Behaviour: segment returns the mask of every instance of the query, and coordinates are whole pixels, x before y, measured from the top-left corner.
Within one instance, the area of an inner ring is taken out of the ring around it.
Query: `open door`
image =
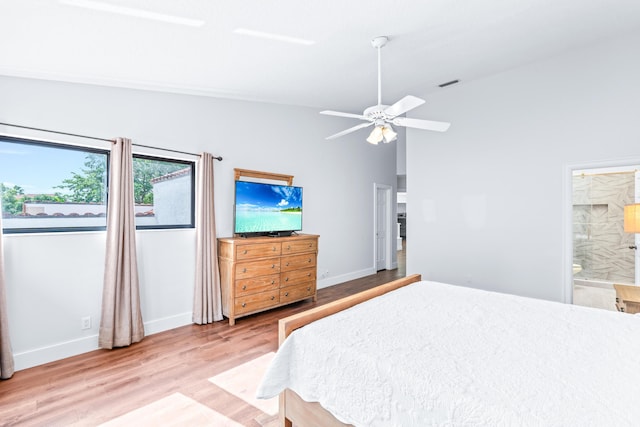
[[[375,190],[374,197],[375,201],[374,220],[374,240],[375,266],[377,271],[387,269],[391,269],[392,262],[391,247],[391,233],[390,220],[392,213],[391,205],[392,201],[391,192],[392,194],[392,187],[387,185],[375,184]]]
[[[613,284],[638,285],[638,278],[636,241],[637,235],[625,232],[623,228],[624,206],[639,202],[640,190],[636,184],[640,179],[638,164],[630,164],[621,166],[599,167],[588,167],[571,170],[571,193],[572,271],[572,303],[579,305],[615,310],[616,295]]]

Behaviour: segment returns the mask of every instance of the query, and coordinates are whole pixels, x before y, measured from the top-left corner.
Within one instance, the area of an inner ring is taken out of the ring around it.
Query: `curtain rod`
[[[0,122],[0,125],[26,129],[46,132],[89,139],[110,142],[115,142],[115,139],[109,139],[89,136],[78,134],[64,132],[45,129],[32,127]],[[170,149],[156,147],[132,143],[133,146],[141,147],[170,152],[189,155],[196,156],[200,157],[200,154],[198,154],[182,151]],[[213,158],[219,161],[224,159],[220,156],[213,156]]]

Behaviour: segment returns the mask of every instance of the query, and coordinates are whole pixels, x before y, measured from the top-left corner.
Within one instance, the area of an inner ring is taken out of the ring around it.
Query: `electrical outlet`
[[[90,316],[86,316],[86,317],[81,318],[81,329],[83,330],[92,328],[91,327],[91,318]]]

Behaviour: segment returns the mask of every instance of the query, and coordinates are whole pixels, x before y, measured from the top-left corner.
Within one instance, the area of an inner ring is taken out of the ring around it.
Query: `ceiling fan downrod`
[[[380,49],[385,46],[389,39],[385,36],[379,36],[374,38],[371,42],[373,47],[377,49],[378,63],[378,101],[377,105],[382,105],[381,96],[381,54]]]

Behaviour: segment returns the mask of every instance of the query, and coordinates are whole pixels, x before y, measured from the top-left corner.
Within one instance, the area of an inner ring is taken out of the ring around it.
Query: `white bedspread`
[[[265,376],[258,392],[259,397],[270,398],[289,387],[307,401],[317,401],[343,422],[365,426],[640,426],[640,316],[563,304],[431,282],[418,282],[308,325],[296,331],[283,343]]]

